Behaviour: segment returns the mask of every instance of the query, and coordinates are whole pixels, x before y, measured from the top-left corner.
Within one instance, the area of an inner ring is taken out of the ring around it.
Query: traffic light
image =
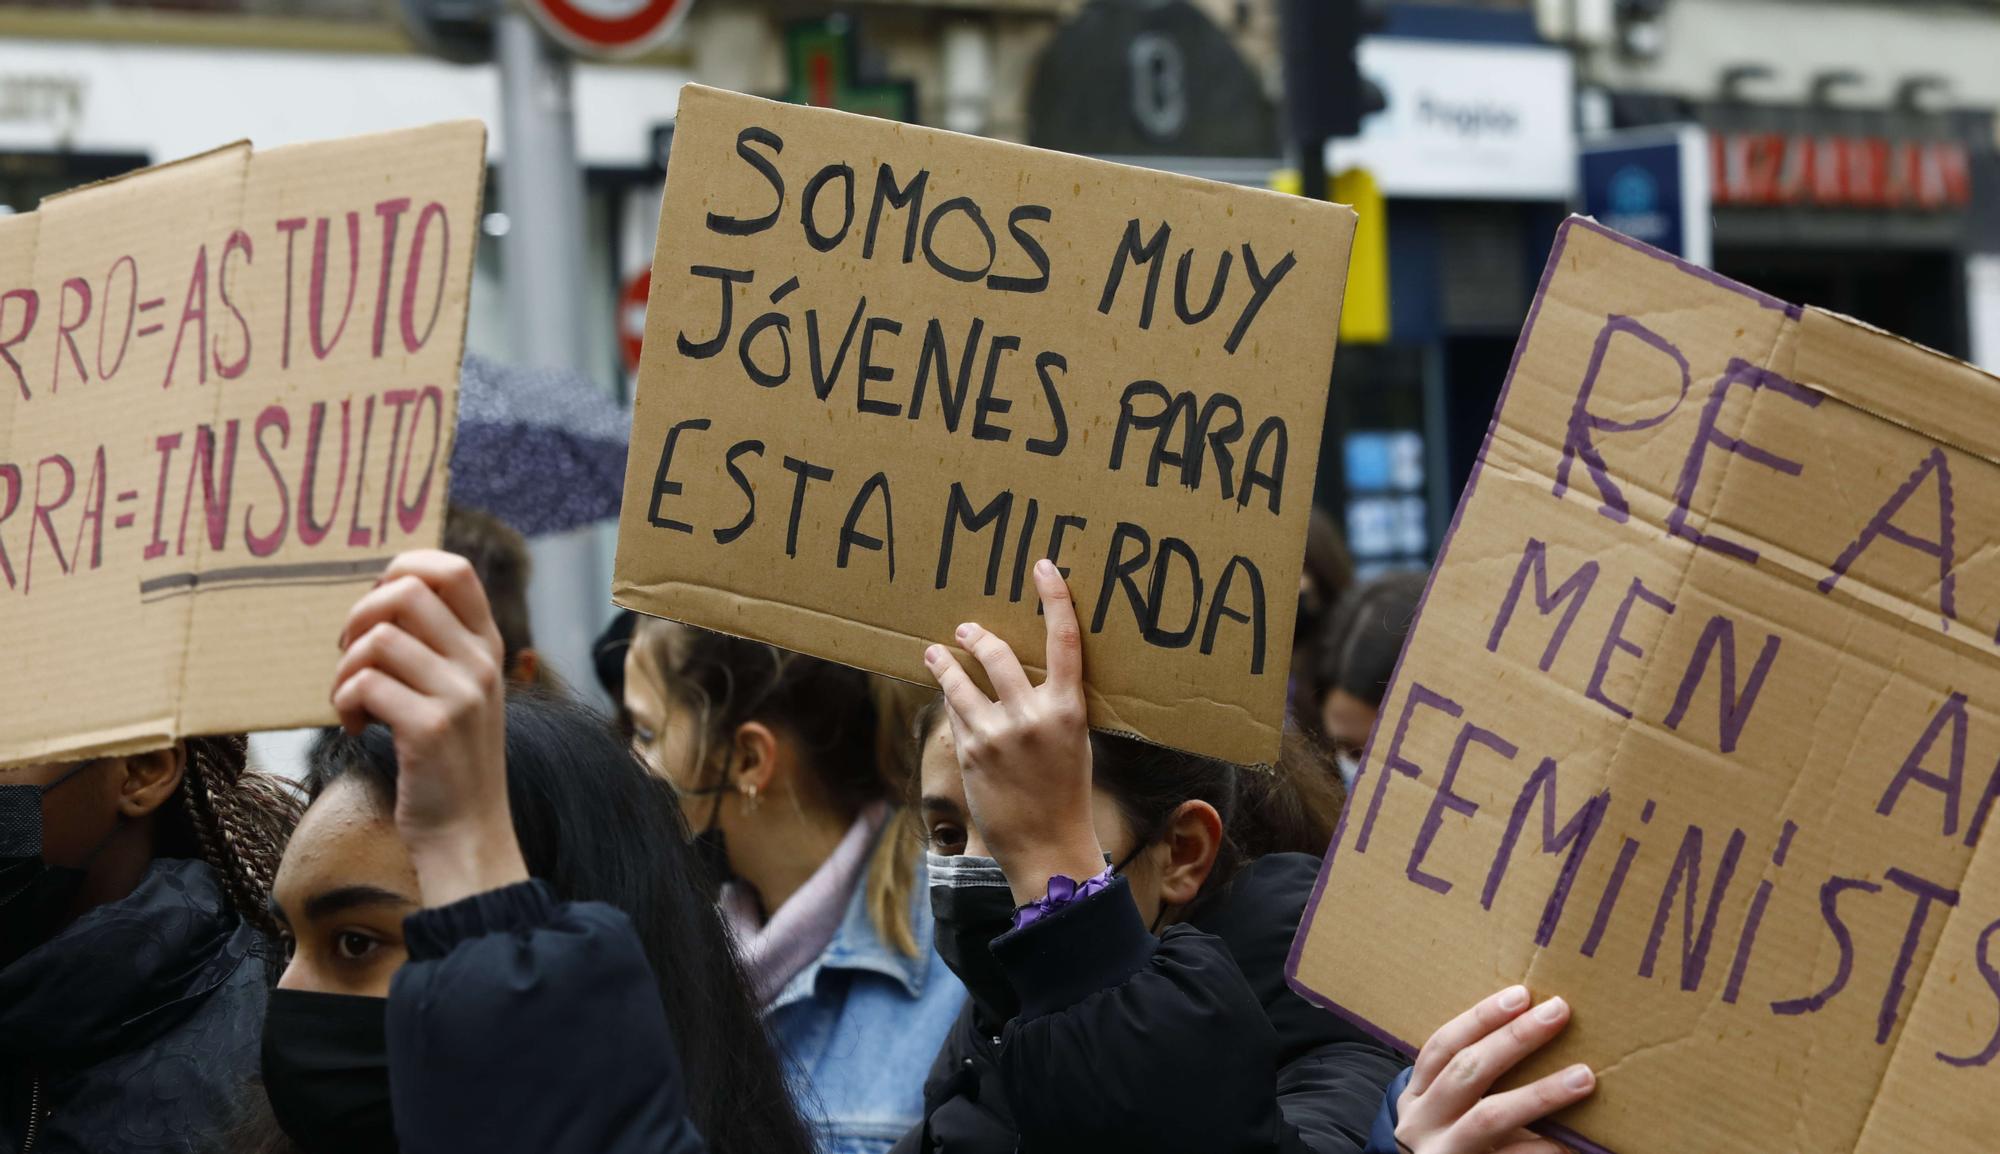
[[[397,6],[405,30],[421,51],[453,63],[464,64],[490,63],[493,58],[493,31],[495,18],[501,6],[501,0],[398,0]]]
[[[1303,142],[1358,135],[1363,117],[1386,106],[1382,92],[1361,73],[1356,55],[1362,34],[1379,28],[1386,18],[1386,4],[1379,0],[1284,0],[1282,14],[1284,82],[1292,138]]]

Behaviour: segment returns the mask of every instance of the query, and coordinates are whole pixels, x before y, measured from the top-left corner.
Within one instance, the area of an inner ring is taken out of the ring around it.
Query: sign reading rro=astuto
[[[484,129],[470,122],[266,151],[241,144],[48,199],[38,211],[0,219],[0,624],[10,659],[0,665],[0,764],[153,748],[179,736],[324,723],[340,623],[355,597],[398,550],[436,542],[445,492],[484,156]]]

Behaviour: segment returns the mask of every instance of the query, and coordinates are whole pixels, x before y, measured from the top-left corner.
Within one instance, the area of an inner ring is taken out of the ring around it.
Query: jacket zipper
[[[29,1112],[20,1154],[31,1154],[36,1145],[42,1121],[42,1108],[43,1088],[40,1076],[33,1076],[31,1080],[29,1103]]]

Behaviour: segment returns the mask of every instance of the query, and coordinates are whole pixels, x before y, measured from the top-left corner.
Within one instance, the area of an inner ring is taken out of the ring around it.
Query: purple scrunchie
[[[1016,909],[1013,918],[1013,929],[1018,930],[1030,925],[1068,905],[1085,899],[1109,887],[1114,877],[1113,869],[1107,867],[1103,872],[1080,883],[1065,875],[1055,875],[1050,878],[1046,895]]]

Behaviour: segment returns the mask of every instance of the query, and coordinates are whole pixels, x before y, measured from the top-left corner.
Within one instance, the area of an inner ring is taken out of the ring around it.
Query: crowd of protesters
[[[1062,1151],[1534,1154],[1559,1148],[1524,1128],[1592,1092],[1592,1073],[1578,1066],[1502,1093],[1494,1083],[1568,1024],[1568,1006],[1514,986],[1440,1027],[1412,1062],[1288,987],[1284,962],[1423,588],[1420,573],[1356,577],[1330,521],[1315,519],[1300,584],[1291,728],[1275,769],[1260,772],[1087,729],[1081,639],[1067,586],[1048,561],[1033,574],[1047,624],[1047,676],[1037,685],[1004,640],[969,621],[947,640],[980,667],[981,680],[942,643],[923,652],[939,691],[918,693],[818,659],[665,621],[621,619],[598,644],[597,672],[619,707],[615,722],[581,705],[541,668],[528,632],[526,551],[513,531],[472,511],[453,510],[443,551],[403,554],[350,612],[330,696],[342,723],[317,738],[302,789],[248,767],[243,738],[192,738],[165,750],[0,771],[0,1154],[352,1154],[487,1151],[594,1154],[969,1154]]]

